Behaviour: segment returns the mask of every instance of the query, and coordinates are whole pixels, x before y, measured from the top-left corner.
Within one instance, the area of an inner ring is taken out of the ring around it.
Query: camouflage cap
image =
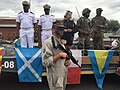
[[[102,8],[97,8],[96,11],[103,11]]]
[[[50,5],[46,4],[42,7],[45,9],[50,9],[52,7]]]
[[[68,27],[64,26],[63,21],[56,21],[54,25],[52,26],[55,28],[62,29],[66,29]]]
[[[85,8],[82,12],[82,14],[88,13],[89,12],[90,14],[91,10],[89,8]]]
[[[30,2],[26,1],[24,1],[23,0],[22,5],[30,5]]]
[[[54,33],[57,35],[61,36],[62,37],[64,32],[64,28],[65,29],[67,28],[62,24],[54,24],[53,29]]]

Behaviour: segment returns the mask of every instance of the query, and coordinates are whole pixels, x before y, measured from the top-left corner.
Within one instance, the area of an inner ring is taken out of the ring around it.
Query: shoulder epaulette
[[[102,18],[106,19],[103,15]]]
[[[31,12],[29,13],[33,14],[35,13]]]
[[[17,13],[19,14],[23,12],[22,10],[21,12]]]
[[[55,15],[50,15],[53,16]]]
[[[79,20],[84,19],[84,17],[80,17]]]
[[[44,16],[44,14],[40,16],[40,17]]]

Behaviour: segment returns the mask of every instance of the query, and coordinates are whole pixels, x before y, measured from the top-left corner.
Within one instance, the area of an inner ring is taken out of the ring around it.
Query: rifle
[[[70,60],[71,59],[74,64],[76,64],[80,69],[81,67],[78,63],[76,59],[72,56],[72,53],[70,49],[68,49],[64,48],[58,41],[57,45],[55,45],[54,38],[52,35],[52,39],[53,47],[58,49],[67,54],[68,55],[68,59],[67,57],[66,60]]]
[[[89,35],[87,35],[87,40],[85,41],[89,41],[93,36],[95,31],[96,30],[92,29],[91,30],[89,33]]]
[[[79,18],[80,18],[80,15],[78,10],[76,6],[76,10]]]

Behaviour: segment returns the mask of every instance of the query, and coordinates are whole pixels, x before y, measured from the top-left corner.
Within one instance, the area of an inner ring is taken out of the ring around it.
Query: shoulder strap
[[[22,11],[17,14],[20,14],[24,11]]]
[[[56,44],[55,46],[55,41],[53,36],[52,35],[51,39],[53,47],[53,48],[57,48]]]
[[[31,12],[29,13],[33,14],[35,13]]]
[[[40,16],[40,17],[44,16],[44,14]]]

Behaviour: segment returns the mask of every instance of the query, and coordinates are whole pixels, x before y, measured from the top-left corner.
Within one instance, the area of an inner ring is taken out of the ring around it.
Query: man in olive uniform
[[[91,29],[90,28],[90,20],[88,19],[90,15],[91,10],[87,8],[86,8],[82,11],[82,15],[84,15],[78,19],[77,24],[77,25],[79,29],[78,28],[79,34],[78,33],[79,37],[79,41],[78,48],[81,49],[88,49],[89,48],[90,40],[89,36],[90,34]]]
[[[103,10],[101,9],[103,8],[97,8],[96,10],[96,14],[97,14],[91,21],[93,31],[94,29],[93,41],[94,49],[101,50],[105,49],[104,48],[103,37],[104,39],[104,32],[107,30],[105,30],[107,27],[107,21],[105,17],[101,16]]]
[[[47,73],[47,77],[48,83],[50,90],[65,90],[66,84],[66,82],[67,68],[65,68],[71,64],[71,61],[69,60],[66,61],[67,56],[68,58],[67,54],[59,50],[59,48],[57,48],[58,44],[57,46],[58,42],[60,44],[64,47],[65,47],[63,43],[62,45],[61,39],[62,35],[63,35],[64,29],[66,27],[59,25],[55,25],[53,28],[53,34],[54,34],[53,36],[48,38],[44,43],[44,46],[42,48],[42,58],[43,66],[47,67],[46,68]]]

